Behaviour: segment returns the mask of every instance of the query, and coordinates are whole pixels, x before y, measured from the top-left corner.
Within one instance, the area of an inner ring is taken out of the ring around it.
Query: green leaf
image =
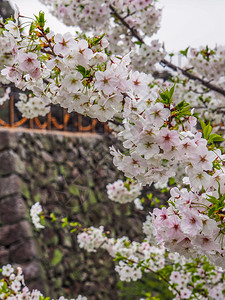
[[[180,53],[185,56],[187,57],[187,53],[189,49],[189,48],[188,46],[185,50],[181,50]]]
[[[83,67],[84,66],[78,65],[76,69],[77,71],[81,73],[84,78],[89,78],[91,74],[91,70],[87,70]]]
[[[56,218],[54,214],[52,213],[51,212],[50,216],[52,220],[51,219],[52,222],[56,221]]]
[[[76,70],[82,74],[83,76],[84,78],[86,74],[86,69],[82,66],[80,65],[78,65],[76,69]]]
[[[50,28],[48,26],[45,30],[45,34],[48,34],[50,32]]]
[[[169,180],[169,185],[173,185],[176,184],[176,181],[174,177],[170,177]]]
[[[147,193],[147,197],[150,201],[152,199],[153,195],[154,194],[150,193],[148,195]]]
[[[66,217],[62,219],[63,224],[62,222],[62,228],[66,227],[68,224],[68,218]]]
[[[170,90],[162,91],[160,94],[161,99],[162,99],[161,101],[159,100],[161,102],[167,105],[171,103],[172,103],[172,97],[174,92],[175,86],[175,84]]]
[[[45,24],[45,19],[44,12],[42,11],[40,11],[39,14],[38,18],[36,15],[35,17],[37,21],[40,28],[43,28]]]
[[[210,123],[204,128],[203,133],[205,139],[208,139],[210,134],[211,134],[212,130],[212,125],[211,127]]]
[[[75,185],[71,185],[69,188],[69,192],[74,196],[79,196],[80,194],[78,187]]]
[[[212,134],[209,136],[208,143],[216,142],[220,142],[224,141],[224,137],[223,139],[220,135],[216,134]]]
[[[212,127],[209,122],[207,125],[203,122],[203,121],[199,119],[199,121],[201,125],[203,133],[204,138],[208,140],[209,137],[212,131]]]
[[[35,27],[36,27],[33,21],[30,26],[29,33],[32,33]]]
[[[170,89],[169,94],[169,95],[171,99],[174,93],[175,87],[175,85]]]
[[[137,42],[133,42],[141,47],[142,45],[142,43],[140,41],[135,41]]]
[[[201,125],[203,131],[206,126],[206,124],[200,119],[199,120],[200,123]]]
[[[102,39],[105,35],[105,33],[103,34],[99,37],[95,37],[93,40],[92,44],[95,45],[97,45]]]
[[[218,199],[215,197],[208,195],[207,196],[207,200],[213,204],[217,204],[218,203]]]
[[[216,209],[214,205],[213,207],[211,207],[208,211],[208,216],[211,217],[215,211]]]
[[[63,256],[62,252],[58,249],[55,249],[53,258],[51,262],[52,267],[53,266],[56,266],[58,264],[62,261]]]

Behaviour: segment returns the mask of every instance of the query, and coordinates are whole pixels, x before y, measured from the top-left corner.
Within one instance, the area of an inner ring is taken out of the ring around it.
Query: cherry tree
[[[7,62],[1,73],[7,80],[23,91],[29,90],[30,97],[22,96],[18,105],[25,116],[32,117],[48,113],[50,104],[58,104],[63,107],[105,122],[109,121],[115,125],[119,125],[116,129],[118,137],[127,151],[123,153],[112,145],[111,152],[115,166],[131,179],[125,184],[120,180],[107,187],[108,195],[111,200],[123,203],[135,201],[137,207],[143,208],[138,198],[142,186],[154,184],[159,188],[167,187],[170,191],[171,196],[168,200],[168,208],[154,209],[142,227],[147,238],[141,243],[130,241],[128,237],[113,239],[107,236],[103,227],[83,229],[81,224],[67,221],[66,226],[71,226],[78,233],[78,240],[80,247],[92,252],[102,247],[117,261],[116,270],[122,280],[128,281],[140,279],[145,272],[154,272],[162,279],[167,282],[176,299],[223,299],[224,281],[224,247],[223,243],[225,210],[224,197],[225,190],[223,138],[218,134],[223,126],[222,121],[222,106],[225,93],[222,87],[224,76],[223,66],[224,58],[224,48],[208,49],[186,49],[183,53],[188,59],[188,67],[183,69],[175,66],[165,59],[165,50],[160,48],[159,43],[153,40],[149,46],[145,36],[148,32],[151,36],[158,29],[161,12],[152,1],[97,1],[94,7],[91,1],[84,1],[63,3],[53,2],[52,10],[67,24],[81,26],[82,32],[73,37],[69,32],[63,35],[55,33],[45,26],[45,15],[41,12],[30,25],[29,34],[24,33],[19,13],[15,14],[14,19],[1,24],[3,41],[7,41],[8,50],[15,54]],[[14,274],[10,266],[4,266],[2,272],[7,279],[0,286],[3,294],[13,298],[26,292],[28,300],[41,296],[38,291],[34,297],[24,286],[21,270]],[[156,63],[164,64],[176,71],[170,83],[153,78],[152,73]],[[38,202],[31,208],[31,217],[36,227],[42,230],[41,218],[47,218]],[[196,109],[201,111],[199,119],[202,131],[198,127]],[[98,33],[90,38],[83,33],[87,31]],[[172,188],[168,185],[172,177],[176,186]],[[50,218],[55,222],[60,221],[52,214]],[[142,60],[146,56],[150,59]]]

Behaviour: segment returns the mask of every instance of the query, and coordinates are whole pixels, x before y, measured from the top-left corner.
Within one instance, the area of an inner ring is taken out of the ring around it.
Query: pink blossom
[[[157,127],[161,127],[164,123],[164,121],[166,121],[170,115],[170,110],[166,108],[163,107],[165,106],[161,103],[157,103],[151,107],[149,111],[149,113],[147,117],[152,123],[153,125]]]
[[[78,90],[82,89],[83,85],[81,80],[82,80],[83,77],[79,72],[75,71],[74,72],[67,75],[65,77],[62,82],[63,86],[67,91],[71,93],[75,93],[79,91]]]
[[[144,73],[140,73],[137,71],[133,72],[130,72],[130,80],[133,91],[133,92],[138,94],[141,93],[141,95],[145,95],[149,88],[148,89],[148,84],[150,80],[149,81],[149,76]]]
[[[166,222],[167,230],[167,234],[169,238],[178,240],[182,240],[184,237],[184,235],[181,229],[180,222],[181,221],[179,217],[177,215],[173,215],[168,217],[168,222]]]
[[[118,82],[118,78],[115,77],[112,71],[113,70],[108,69],[107,70],[103,72],[101,71],[97,71],[95,74],[96,79],[95,86],[100,90],[102,90],[104,94],[109,95],[113,94],[117,89]]]
[[[211,170],[213,161],[216,159],[217,155],[212,151],[208,151],[208,150],[205,146],[201,145],[199,146],[198,146],[194,152],[189,154],[191,159],[192,159],[192,163],[194,166],[195,164],[197,168],[201,168],[204,170]]]
[[[54,38],[55,43],[56,43],[54,47],[54,51],[56,55],[62,55],[64,56],[68,54],[73,48],[76,44],[76,43],[71,33],[68,32],[63,35],[61,34],[56,34]]]
[[[157,217],[154,220],[153,218],[155,224],[155,222],[158,224],[162,224],[166,221],[168,221],[168,213],[166,208],[164,206],[162,209],[154,208],[153,211],[153,216]]]
[[[75,62],[75,64],[85,66],[83,67],[87,67],[90,60],[93,56],[93,51],[90,49],[87,41],[82,39],[83,40],[78,41],[74,46],[73,52],[72,54],[74,58]]]
[[[220,247],[219,243],[217,241],[216,242],[214,237],[212,237],[201,234],[202,235],[197,235],[192,242],[193,245],[196,246],[200,247],[202,250],[209,251],[217,249],[221,248]]]
[[[30,72],[34,72],[35,69],[40,68],[40,63],[37,58],[37,54],[36,53],[28,52],[30,53],[26,53],[18,54],[17,58],[19,63],[19,68],[23,71],[30,73]]]
[[[169,130],[168,128],[164,127],[160,130],[160,134],[158,140],[159,145],[160,145],[165,152],[167,152],[171,151],[172,147],[175,146],[175,147],[179,145],[179,141],[180,142],[178,133],[174,130]]]
[[[185,288],[181,290],[181,298],[184,299],[189,299],[192,293],[193,292],[189,289]]]
[[[199,233],[202,230],[203,226],[202,220],[200,219],[199,214],[198,214],[195,212],[190,210],[183,212],[181,223],[181,228],[184,233],[189,235],[192,237]]]

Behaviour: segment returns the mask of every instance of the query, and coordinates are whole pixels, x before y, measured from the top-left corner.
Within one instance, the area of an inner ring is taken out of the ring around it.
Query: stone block
[[[2,246],[0,248],[0,266],[4,265],[9,263],[9,250]]]
[[[42,143],[39,139],[35,139],[35,143],[39,148],[40,149],[44,149],[44,147]]]
[[[8,246],[14,243],[22,240],[31,237],[31,231],[30,224],[26,221],[22,221],[17,224],[9,225],[2,226],[0,229],[0,245],[7,246]]]
[[[7,177],[0,178],[0,198],[1,198],[15,194],[20,192],[20,180],[18,176],[14,174],[11,175]]]
[[[26,214],[26,207],[22,198],[18,195],[14,195],[1,200],[0,203],[0,222],[4,224],[12,224],[17,222],[25,218]]]
[[[53,161],[53,157],[47,152],[46,151],[42,151],[41,153],[42,157],[44,160],[44,161],[48,162],[52,162]]]
[[[46,288],[45,288],[43,280],[41,278],[35,279],[35,281],[31,282],[29,282],[29,279],[27,285],[30,290],[36,290],[36,289],[40,291],[42,294],[46,294],[48,295],[45,291]]]
[[[37,255],[34,242],[32,239],[27,240],[25,239],[11,246],[9,252],[10,261],[18,263],[23,263],[29,261],[30,261],[36,257]]]
[[[41,138],[41,142],[43,146],[43,147],[46,151],[50,151],[52,149],[52,145],[51,140],[49,135],[45,135],[47,136],[42,136]]]
[[[14,172],[21,174],[25,171],[25,166],[24,164],[16,153],[11,150],[6,150],[2,152],[0,152],[0,159],[1,163],[0,168],[0,175],[5,175],[13,173],[16,173]]]
[[[23,144],[19,144],[21,145],[18,145],[17,152],[21,159],[26,160],[27,159],[27,155],[25,146]]]
[[[61,162],[65,161],[65,160],[67,157],[67,152],[65,151],[60,151],[58,152],[54,152],[53,157],[54,161],[61,163]]]
[[[41,269],[38,262],[36,261],[32,261],[32,262],[20,264],[19,266],[22,268],[25,280],[25,282],[28,281],[35,280],[33,279],[40,278],[41,276]]]
[[[19,137],[17,133],[12,131],[13,132],[9,132],[11,131],[4,128],[1,128],[0,131],[0,151],[5,149],[14,148],[18,145],[18,141]]]

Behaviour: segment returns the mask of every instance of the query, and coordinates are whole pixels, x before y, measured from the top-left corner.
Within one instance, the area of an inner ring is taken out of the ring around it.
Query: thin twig
[[[164,281],[173,289],[179,294],[177,295],[180,295],[180,291],[175,288],[177,287],[175,287],[170,283],[168,279],[163,276],[163,275],[158,272],[153,270],[149,267],[143,266],[144,268],[148,270],[154,274],[158,276]],[[124,262],[128,264],[129,263],[133,263],[134,265],[135,261],[131,260],[132,259],[124,258],[128,261],[127,262],[123,260]]]

